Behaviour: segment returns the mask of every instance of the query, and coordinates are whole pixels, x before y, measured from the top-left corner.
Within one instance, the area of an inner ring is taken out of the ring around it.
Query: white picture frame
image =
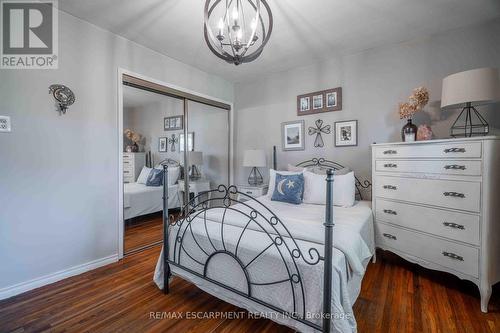
[[[338,103],[338,100],[337,91],[333,91],[326,94],[326,108],[332,108],[337,107]]]
[[[304,97],[301,97],[300,100],[300,112],[306,112],[310,110],[310,97],[308,96]]]
[[[158,143],[158,152],[167,152],[168,146],[168,141],[166,137],[160,137]]]
[[[313,110],[323,109],[323,94],[319,94],[321,95],[314,95],[313,98]]]
[[[188,151],[194,151],[194,132],[189,132],[188,135]],[[183,152],[184,150],[184,133],[181,133],[179,136],[179,143],[180,151]]]
[[[305,122],[302,120],[298,121],[282,122],[282,147],[283,151],[296,151],[305,149],[305,134],[304,136]]]

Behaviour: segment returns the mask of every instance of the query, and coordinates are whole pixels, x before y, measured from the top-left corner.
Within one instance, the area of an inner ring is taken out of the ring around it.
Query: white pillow
[[[168,185],[171,186],[177,183],[178,180],[180,175],[180,167],[178,166],[169,166],[168,169]],[[159,165],[155,166],[155,169],[163,170],[163,166],[162,165]]]
[[[271,198],[274,192],[275,187],[276,173],[278,173],[284,175],[296,175],[301,174],[304,172],[282,171],[277,171],[273,169],[270,169],[269,185],[267,195],[268,198]]]
[[[152,169],[153,168],[151,168],[144,166],[136,182],[140,184],[146,184],[148,177]]]
[[[334,175],[333,192],[333,206],[349,207],[353,206],[355,202],[355,180],[354,173],[352,171],[344,175]],[[304,171],[304,177],[305,181],[303,202],[311,204],[326,204],[326,176],[313,173],[314,172]]]
[[[304,172],[302,171],[306,170],[306,168],[294,166],[295,165],[288,164],[287,166],[287,170],[290,172]]]

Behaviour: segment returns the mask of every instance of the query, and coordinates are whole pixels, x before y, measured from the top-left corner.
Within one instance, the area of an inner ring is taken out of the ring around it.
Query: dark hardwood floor
[[[38,332],[42,331],[61,332],[166,332],[291,332],[291,330],[265,319],[238,319],[208,318],[186,319],[189,313],[200,312],[237,312],[244,311],[219,300],[178,278],[173,279],[170,296],[163,295],[152,282],[152,276],[160,248],[155,247],[129,256],[120,262],[49,285],[0,302],[0,332]],[[362,292],[354,307],[359,332],[500,332],[500,290],[495,286],[488,315],[481,313],[477,288],[472,283],[466,282],[447,274],[427,270],[407,262],[387,252],[379,252],[377,264],[370,264],[363,282]],[[170,314],[170,319],[165,318],[166,314]]]
[[[163,240],[162,214],[161,212],[139,217],[133,219],[132,223],[128,222],[125,227],[124,238],[124,253],[126,254],[159,241]]]

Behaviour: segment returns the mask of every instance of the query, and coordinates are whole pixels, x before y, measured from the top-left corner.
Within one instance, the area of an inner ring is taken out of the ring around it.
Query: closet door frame
[[[228,136],[229,143],[228,147],[229,159],[228,164],[229,184],[234,184],[234,110],[233,103],[172,84],[165,82],[122,68],[118,68],[117,78],[118,94],[117,109],[118,117],[117,131],[118,147],[118,218],[117,222],[118,236],[118,260],[122,259],[124,255],[124,226],[123,203],[123,133],[123,87],[125,82],[129,85],[140,89],[147,90],[183,100],[184,110],[184,132],[185,138],[187,138],[188,128],[188,101],[192,101],[227,110],[228,114]],[[188,165],[187,156],[187,140],[184,140],[184,155],[185,165]],[[189,197],[189,179],[186,180],[184,193]]]

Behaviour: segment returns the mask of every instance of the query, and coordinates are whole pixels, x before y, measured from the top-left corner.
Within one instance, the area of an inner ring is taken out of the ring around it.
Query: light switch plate
[[[0,116],[0,132],[11,132],[11,121],[9,116]]]

